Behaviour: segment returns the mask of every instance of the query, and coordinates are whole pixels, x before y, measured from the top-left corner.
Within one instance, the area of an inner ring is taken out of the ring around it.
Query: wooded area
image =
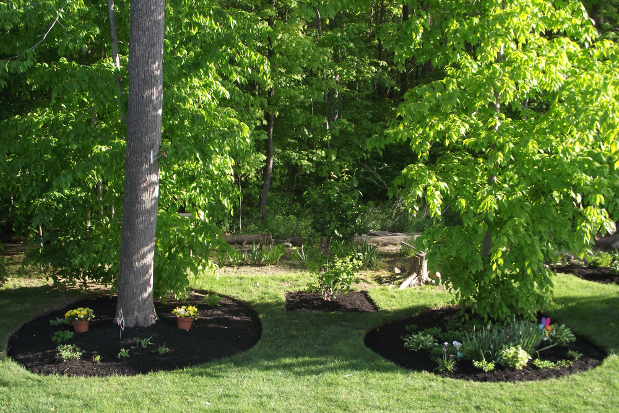
[[[322,236],[349,239],[363,229],[362,215],[373,205],[400,205],[435,219],[416,244],[451,283],[463,306],[478,301],[481,294],[499,314],[529,312],[547,297],[552,284],[544,263],[559,251],[585,252],[597,231],[612,230],[618,217],[616,192],[619,187],[617,1],[543,1],[539,0],[421,1],[200,1],[172,0],[165,3],[162,127],[160,146],[139,154],[160,170],[153,275],[155,297],[170,291],[181,293],[188,289],[187,270],[198,273],[223,235],[242,232],[245,223],[282,216],[309,217],[313,231]],[[0,211],[2,224],[39,246],[31,259],[54,268],[59,280],[94,280],[118,285],[122,218],[128,214],[125,193],[127,143],[132,132],[130,29],[129,1],[54,0],[37,2],[18,0],[0,4]]]

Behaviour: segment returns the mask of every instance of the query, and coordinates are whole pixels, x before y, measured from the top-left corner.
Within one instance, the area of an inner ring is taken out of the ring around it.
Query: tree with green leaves
[[[118,77],[127,85],[129,30],[129,1],[117,0],[114,6],[118,40],[118,60],[113,52],[107,5],[70,1],[0,3],[0,22],[4,35],[0,48],[0,173],[0,204],[3,214],[20,233],[26,233],[35,248],[29,252],[31,260],[50,267],[55,281],[76,283],[104,282],[118,289],[119,251],[124,213],[123,207],[127,126],[121,119],[127,112],[127,94],[119,94]],[[163,82],[166,98],[163,102],[161,146],[154,144],[147,152],[148,161],[159,162],[159,192],[153,268],[153,297],[167,298],[170,291],[177,295],[186,294],[192,274],[197,275],[207,266],[210,249],[221,242],[219,225],[230,217],[231,200],[236,194],[233,173],[234,164],[250,155],[251,134],[261,116],[256,110],[255,97],[244,89],[250,78],[263,79],[269,75],[265,59],[248,46],[255,38],[264,36],[265,29],[254,16],[239,10],[225,10],[214,2],[170,1],[165,4],[167,17],[163,45],[163,58],[166,64]],[[179,211],[190,213],[191,218],[179,215]]]
[[[557,254],[573,251],[583,255],[598,231],[611,231],[618,216],[619,150],[617,139],[619,112],[619,51],[608,41],[595,42],[597,33],[580,2],[571,1],[553,3],[535,0],[462,2],[437,0],[411,3],[409,20],[404,23],[393,44],[399,63],[408,59],[431,64],[436,76],[408,91],[386,136],[369,143],[381,148],[392,142],[408,142],[421,160],[406,167],[396,184],[403,188],[413,209],[423,199],[435,218],[447,209],[455,210],[461,219],[453,225],[428,228],[416,244],[428,252],[431,266],[440,271],[464,312],[468,307],[485,318],[504,319],[516,314],[533,317],[551,295],[552,277],[545,263],[557,261]]]

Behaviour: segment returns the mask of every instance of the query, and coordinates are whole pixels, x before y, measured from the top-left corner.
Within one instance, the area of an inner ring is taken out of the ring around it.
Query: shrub
[[[592,257],[588,263],[589,267],[594,268],[606,267],[610,267],[613,262],[613,255],[603,251],[599,251],[594,253]]]
[[[570,342],[574,342],[576,338],[575,337],[569,328],[564,325],[554,325],[553,330],[549,334],[550,341],[560,346],[567,346]]]
[[[411,334],[407,336],[401,336],[404,341],[404,347],[410,350],[415,351],[422,349],[427,350],[431,350],[437,345],[437,341],[432,335],[419,331],[419,332]]]
[[[503,365],[515,369],[521,369],[526,366],[531,357],[528,353],[519,346],[513,346],[511,347],[503,348],[498,355],[498,362]]]

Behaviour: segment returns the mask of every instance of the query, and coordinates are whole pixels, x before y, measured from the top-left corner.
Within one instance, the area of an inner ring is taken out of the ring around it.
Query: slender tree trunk
[[[113,0],[108,0],[108,11],[110,23],[111,42],[112,50],[112,57],[114,65],[117,69],[120,69],[120,63],[118,53],[118,42],[115,18],[114,4]],[[122,111],[122,100],[123,90],[121,77],[118,72],[115,79],[118,87],[118,96],[117,98],[121,122],[126,122],[126,118]]]
[[[267,123],[266,157],[265,166],[263,172],[263,186],[259,204],[261,214],[264,219],[268,212],[267,208],[267,204],[273,168],[274,154],[273,142],[274,120],[274,112],[267,112],[265,116]],[[269,103],[274,95],[274,90],[272,87],[269,91]]]
[[[406,93],[408,89],[408,80],[407,63],[407,59],[404,62],[404,69],[401,74],[400,79],[400,84],[401,92],[400,96],[403,97]],[[402,21],[403,23],[409,20],[409,10],[408,5],[402,5]]]
[[[131,0],[131,11],[129,63],[129,98],[122,229],[120,256],[117,311],[122,310],[126,327],[145,327],[153,324],[156,319],[153,301],[153,264],[155,245],[159,184],[158,152],[160,147],[162,128],[162,106],[163,92],[162,77],[164,22],[164,0]]]
[[[488,228],[484,237],[482,241],[482,256],[488,256],[491,254],[492,242],[492,231],[488,222]],[[501,109],[501,97],[499,91],[495,88],[494,90],[495,104],[496,122],[494,128],[495,131],[499,131],[500,123],[499,117]],[[497,57],[497,63],[500,63],[504,61],[504,49],[502,45]],[[488,184],[491,185],[496,181],[496,176],[491,172],[488,177]],[[490,149],[492,150],[495,148],[491,147]]]
[[[263,174],[263,184],[262,193],[259,202],[259,207],[262,217],[265,218],[268,212],[267,207],[268,198],[273,168],[273,158],[274,154],[273,145],[274,113],[272,106],[274,94],[274,88],[272,87],[268,90],[267,101],[267,107],[265,117],[267,124],[266,158]],[[274,53],[272,46],[271,38],[269,38],[268,44],[267,57],[270,61]],[[268,24],[273,31],[274,23],[273,17],[269,17]],[[275,0],[270,0],[269,5],[275,9]]]

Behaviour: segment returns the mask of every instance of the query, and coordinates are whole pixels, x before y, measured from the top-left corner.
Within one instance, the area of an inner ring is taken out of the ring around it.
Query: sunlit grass
[[[367,331],[386,322],[448,303],[452,297],[443,288],[431,287],[401,290],[394,287],[373,285],[369,279],[363,284],[371,287],[370,295],[380,308],[378,313],[313,313],[285,311],[284,292],[305,289],[314,282],[307,273],[290,272],[273,275],[209,275],[195,280],[196,288],[208,290],[244,301],[259,313],[264,328],[261,340],[250,350],[231,358],[181,370],[129,377],[79,378],[34,375],[9,359],[0,360],[0,411],[35,411],[160,412],[202,411],[283,412],[295,411],[312,412],[367,412],[520,411],[613,412],[619,404],[619,356],[611,356],[599,367],[581,374],[539,382],[501,383],[481,383],[444,379],[431,374],[404,370],[367,349],[362,342]],[[549,315],[605,349],[615,351],[619,346],[619,331],[615,326],[619,323],[619,287],[586,282],[572,276],[558,275],[555,281],[555,299]],[[41,281],[41,286],[12,285],[0,291],[0,338],[4,344],[10,333],[26,320],[49,309],[66,297],[75,298],[79,293],[57,291]]]

